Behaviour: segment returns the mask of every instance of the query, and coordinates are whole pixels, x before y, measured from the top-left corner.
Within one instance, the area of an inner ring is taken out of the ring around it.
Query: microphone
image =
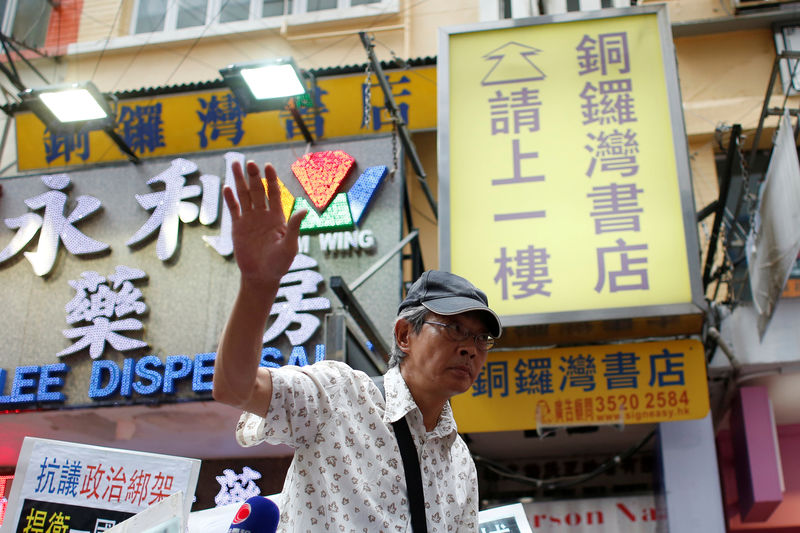
[[[253,496],[245,501],[239,509],[233,519],[228,533],[275,533],[279,522],[280,513],[276,504],[267,498],[262,496]]]

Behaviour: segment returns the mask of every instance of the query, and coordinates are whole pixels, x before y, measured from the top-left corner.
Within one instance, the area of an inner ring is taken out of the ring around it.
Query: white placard
[[[522,504],[517,503],[510,505],[497,507],[479,512],[479,525],[480,533],[533,533],[526,517],[524,508]]]
[[[21,449],[4,522],[0,533],[13,533],[23,521],[44,520],[46,516],[59,513],[59,505],[70,512],[62,512],[61,520],[70,519],[69,530],[77,531],[89,528],[76,524],[87,515],[108,515],[110,525],[116,524],[177,492],[185,494],[183,516],[188,516],[198,478],[200,461],[194,459],[86,445],[38,438],[26,437]],[[22,518],[23,507],[27,514]]]
[[[181,533],[184,522],[184,493],[180,491],[175,493],[106,531],[105,533]]]
[[[187,533],[227,533],[233,520],[242,504],[242,502],[235,503],[194,512],[189,515],[187,526]]]

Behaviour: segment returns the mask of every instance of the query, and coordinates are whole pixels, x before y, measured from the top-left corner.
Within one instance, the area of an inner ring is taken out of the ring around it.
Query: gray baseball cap
[[[404,309],[411,306],[422,305],[431,311],[444,316],[449,316],[471,311],[480,311],[485,315],[486,323],[489,327],[489,334],[498,339],[503,331],[498,315],[488,307],[488,300],[487,295],[467,280],[457,275],[447,272],[435,270],[428,270],[422,274],[418,280],[414,282],[408,291],[406,298],[402,301],[398,309],[398,313]]]

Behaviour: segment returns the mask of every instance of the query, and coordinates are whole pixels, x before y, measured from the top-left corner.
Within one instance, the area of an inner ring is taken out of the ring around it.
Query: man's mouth
[[[451,368],[454,370],[459,371],[465,373],[468,377],[472,378],[472,373],[470,368],[466,366],[456,366]]]

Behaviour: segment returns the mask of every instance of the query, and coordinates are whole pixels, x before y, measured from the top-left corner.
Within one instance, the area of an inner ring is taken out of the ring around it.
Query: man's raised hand
[[[236,188],[236,193],[229,187],[223,188],[223,196],[232,216],[232,233],[234,254],[242,276],[242,282],[255,289],[262,288],[274,290],[279,284],[281,278],[288,270],[297,252],[299,228],[306,211],[295,212],[287,222],[282,209],[280,188],[275,170],[271,164],[265,164],[264,175],[267,182],[267,194],[265,192],[258,165],[252,161],[248,161],[244,170],[238,162],[233,163],[232,167]],[[248,176],[247,181],[244,175],[245,169]]]

